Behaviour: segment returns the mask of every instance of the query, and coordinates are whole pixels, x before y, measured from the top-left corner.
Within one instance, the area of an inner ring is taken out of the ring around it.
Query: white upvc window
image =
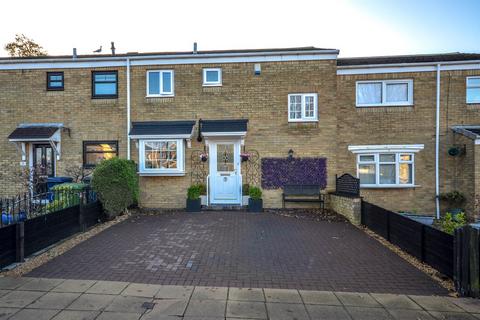
[[[183,139],[148,139],[148,140],[139,140],[139,154],[140,152],[139,161],[140,161],[139,168],[140,174],[163,175],[182,175],[185,173],[184,164],[184,146]]]
[[[356,81],[356,107],[363,107],[386,106],[406,106],[413,105],[413,80],[385,80],[379,81],[375,80],[369,81]]]
[[[398,153],[389,152],[387,153],[373,153],[357,154],[357,176],[360,180],[360,185],[363,187],[405,187],[414,186],[414,154],[402,152]]]
[[[476,77],[467,77],[466,82],[466,101],[467,103],[478,104],[480,103],[480,76]]]
[[[146,91],[147,97],[153,97],[174,96],[174,70],[148,70],[147,73],[147,89]]]
[[[203,86],[221,86],[222,84],[222,69],[220,68],[204,68],[203,71]]]
[[[318,97],[316,93],[310,93],[306,94],[288,94],[288,118],[289,122],[301,122],[318,121]]]

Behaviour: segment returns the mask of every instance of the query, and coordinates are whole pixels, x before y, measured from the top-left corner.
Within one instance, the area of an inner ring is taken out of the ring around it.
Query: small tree
[[[12,57],[25,57],[44,56],[48,53],[43,49],[43,47],[36,43],[34,40],[27,37],[23,34],[16,34],[14,41],[6,44],[4,48],[8,53]]]
[[[139,192],[138,177],[136,171],[136,166],[133,161],[122,159],[116,157],[111,159],[105,160],[98,164],[94,170],[91,183],[93,188],[97,193],[100,200],[109,218],[113,218],[123,212],[129,207],[138,203]]]
[[[84,166],[82,165],[72,165],[67,167],[64,171],[66,176],[71,177],[73,182],[78,183],[83,182],[85,178],[91,175],[92,173],[92,169],[84,168]]]

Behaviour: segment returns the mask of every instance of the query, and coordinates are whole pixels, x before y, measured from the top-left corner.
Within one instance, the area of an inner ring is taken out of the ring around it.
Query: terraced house
[[[327,192],[335,189],[335,175],[349,173],[360,178],[362,197],[389,209],[431,215],[446,209],[438,200],[439,193],[457,190],[465,194],[467,211],[475,218],[477,214],[476,201],[480,191],[480,54],[453,54],[352,58],[338,59],[338,49],[301,48],[163,53],[55,56],[32,58],[0,58],[0,170],[5,177],[24,167],[42,166],[49,176],[62,176],[70,166],[94,167],[100,160],[116,156],[132,159],[137,163],[141,186],[140,205],[145,207],[184,208],[186,189],[195,182],[208,185],[208,204],[242,205],[242,185],[260,185],[264,190],[264,206],[273,208],[282,206],[282,185],[304,183],[320,185]],[[10,195],[19,191],[15,184],[1,183],[1,195]]]

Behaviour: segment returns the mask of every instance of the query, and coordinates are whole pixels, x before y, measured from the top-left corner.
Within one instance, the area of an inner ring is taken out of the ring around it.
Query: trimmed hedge
[[[133,161],[119,158],[114,158],[105,160],[98,164],[93,172],[91,183],[93,190],[97,192],[98,197],[104,208],[108,218],[113,218],[122,213],[129,207],[138,203],[139,193],[138,177],[136,171],[136,165]]]

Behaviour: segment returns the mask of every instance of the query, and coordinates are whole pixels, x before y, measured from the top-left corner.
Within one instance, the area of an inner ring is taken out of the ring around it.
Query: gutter
[[[435,68],[438,66],[438,62],[419,62],[415,63],[401,63],[379,64],[373,64],[351,65],[337,65],[337,69],[348,69],[369,68],[373,68],[396,67],[423,67],[421,66]],[[448,65],[471,64],[479,64],[480,60],[458,60],[454,61],[449,61],[441,62],[442,65]],[[341,61],[341,58],[337,59]]]
[[[441,79],[440,74],[441,76],[441,64],[437,64],[436,69],[437,74],[436,83],[436,119],[435,142],[435,192],[436,214],[436,219],[440,219],[439,186],[439,142],[440,136],[439,138],[440,126],[440,93],[441,85],[440,83]]]
[[[0,59],[0,64],[40,63],[63,62],[72,62],[73,59],[76,62],[107,61],[124,61],[125,59],[136,60],[176,59],[201,58],[237,57],[268,56],[298,55],[299,56],[313,54],[323,55],[324,54],[333,54],[338,55],[340,50],[306,50],[302,51],[288,50],[284,51],[257,52],[239,53],[200,53],[194,54],[190,53],[178,54],[163,54],[143,55],[139,54],[131,55],[103,57],[79,57],[75,58],[71,57],[26,59],[6,59],[4,60]]]

